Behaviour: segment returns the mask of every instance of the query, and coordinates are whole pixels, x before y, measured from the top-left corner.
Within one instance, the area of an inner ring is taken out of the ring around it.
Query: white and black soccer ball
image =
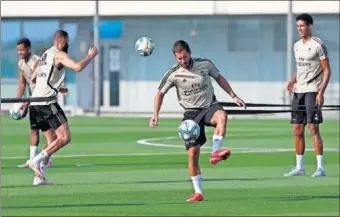
[[[24,117],[24,113],[23,109],[21,109],[22,104],[20,103],[16,103],[9,109],[9,113],[12,119],[17,120],[19,120],[23,118]]]
[[[195,140],[199,137],[200,133],[200,127],[195,121],[188,119],[190,120],[186,120],[180,123],[178,131],[179,136],[182,140],[187,141]]]
[[[138,55],[143,56],[150,56],[152,54],[155,47],[155,43],[154,42],[151,38],[147,37],[140,37],[135,43],[135,50]]]

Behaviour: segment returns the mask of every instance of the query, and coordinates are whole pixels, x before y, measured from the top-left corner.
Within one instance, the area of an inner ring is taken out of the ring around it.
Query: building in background
[[[101,111],[133,113],[150,113],[153,109],[153,98],[160,80],[168,68],[175,63],[171,50],[174,41],[180,39],[187,40],[192,48],[193,56],[210,58],[231,83],[236,92],[247,102],[266,103],[283,103],[285,99],[285,91],[287,68],[286,64],[287,60],[287,21],[288,1],[275,2],[275,4],[265,1],[254,2],[220,1],[181,1],[181,8],[177,6],[178,2],[159,2],[99,1],[99,10],[101,21],[100,27],[101,49]],[[28,2],[6,1],[1,3],[2,20],[1,25],[2,52],[1,77],[1,97],[13,97],[17,87],[18,75],[16,68],[17,56],[15,48],[16,40],[21,37],[31,38],[34,52],[40,54],[43,49],[51,45],[53,32],[60,28],[69,32],[71,39],[70,55],[78,59],[86,55],[89,46],[93,44],[93,31],[92,20],[94,1],[61,1],[41,2],[33,5]],[[293,13],[310,12],[315,20],[313,33],[324,40],[328,48],[331,61],[332,77],[325,99],[325,104],[339,104],[339,37],[339,1],[316,1],[312,3],[293,1]],[[68,111],[92,111],[94,106],[93,75],[93,65],[91,64],[81,73],[67,72],[66,83],[70,90],[69,96],[60,96],[60,104]],[[134,50],[134,43],[140,36],[148,36],[154,39],[156,47],[151,57],[139,57]],[[177,104],[176,93],[172,90],[163,106],[162,112],[181,112],[182,108]],[[230,102],[230,99],[220,88],[216,88],[218,100]],[[294,23],[292,24],[294,41],[298,40]],[[2,105],[2,109],[8,109],[8,105]],[[55,8],[52,4],[59,4]]]

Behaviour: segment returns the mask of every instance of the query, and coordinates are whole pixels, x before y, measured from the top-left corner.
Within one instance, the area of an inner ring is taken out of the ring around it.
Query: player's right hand
[[[88,53],[89,56],[91,56],[95,57],[98,53],[98,49],[94,46],[92,47],[90,47]]]
[[[288,90],[290,94],[292,94],[294,87],[294,82],[293,81],[289,81],[287,85],[287,90]]]
[[[150,120],[149,125],[151,128],[156,128],[158,120],[158,115],[154,114],[153,115]]]

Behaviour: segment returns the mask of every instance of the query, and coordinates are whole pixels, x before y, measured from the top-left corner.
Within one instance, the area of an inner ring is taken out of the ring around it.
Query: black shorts
[[[28,107],[30,127],[33,130],[41,130],[43,132],[49,130],[51,128],[49,124],[47,123],[49,122],[43,121],[42,121],[38,123],[36,118],[35,118],[34,114],[32,114],[33,109],[29,108]]]
[[[29,107],[32,111],[32,115],[37,123],[39,124],[43,124],[44,122],[48,123],[50,127],[54,130],[55,130],[61,126],[62,124],[67,123],[67,119],[62,109],[59,105],[58,103],[51,103],[53,104],[45,105],[34,105]]]
[[[194,146],[200,145],[201,146],[205,144],[206,140],[205,130],[205,126],[215,126],[211,124],[211,120],[216,111],[220,110],[224,111],[223,107],[218,103],[216,103],[207,108],[194,110],[189,110],[185,112],[182,121],[190,119],[195,121],[195,122],[199,124],[200,128],[200,134],[197,140],[195,141],[186,141],[185,144],[186,150]]]
[[[319,124],[323,122],[322,114],[321,109],[320,107],[316,105],[316,102],[317,92],[309,92],[305,93],[294,93],[293,99],[292,102],[292,110],[298,110],[291,113],[291,123],[294,124],[310,124],[308,123],[315,124]]]

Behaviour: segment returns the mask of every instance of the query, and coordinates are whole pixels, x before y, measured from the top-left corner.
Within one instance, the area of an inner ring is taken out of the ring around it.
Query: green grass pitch
[[[177,135],[178,119],[160,119],[158,129],[149,129],[147,118],[89,118],[83,117],[69,118],[72,134],[72,142],[55,155],[53,167],[47,170],[47,177],[57,184],[53,186],[33,186],[33,172],[29,169],[15,167],[25,162],[29,153],[29,128],[28,120],[14,121],[2,116],[2,163],[1,174],[2,184],[1,188],[2,216],[104,216],[133,215],[181,216],[274,215],[288,215],[339,216],[339,121],[326,120],[321,129],[326,150],[325,159],[326,177],[316,178],[310,177],[316,168],[316,160],[308,128],[306,128],[306,142],[308,150],[305,159],[307,175],[303,177],[283,177],[295,164],[293,133],[289,120],[247,120],[235,119],[229,120],[226,137],[223,147],[230,147],[233,153],[229,160],[220,162],[216,167],[208,164],[211,145],[212,128],[207,129],[208,141],[202,150],[200,162],[203,174],[203,187],[206,200],[202,202],[189,204],[184,201],[191,195],[193,188],[188,173],[186,152]],[[43,145],[44,140],[41,135]]]

